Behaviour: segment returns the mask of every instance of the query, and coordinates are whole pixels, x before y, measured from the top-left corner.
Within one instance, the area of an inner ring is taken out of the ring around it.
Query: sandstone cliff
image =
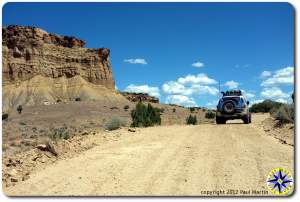
[[[96,84],[100,84],[112,89],[114,86],[114,81],[112,77],[112,73],[111,64],[109,58],[110,50],[106,48],[94,49],[90,49],[84,48],[85,42],[74,37],[62,36],[47,33],[47,32],[41,29],[33,27],[15,26],[10,26],[2,28],[2,35],[3,39],[2,43],[3,47],[2,51],[3,55],[3,66],[2,71],[4,84],[27,80],[37,75],[41,75],[47,77],[56,78],[64,76],[68,78],[78,75],[90,82]]]
[[[53,102],[58,99],[63,100],[72,100],[78,97],[82,97],[87,100],[100,99],[104,88],[114,92],[115,84],[112,73],[112,68],[109,57],[111,51],[107,48],[94,49],[84,48],[85,42],[74,37],[62,36],[51,34],[39,28],[27,26],[22,26],[12,25],[7,27],[2,27],[2,53],[3,97],[3,110],[13,107],[19,104],[41,104],[46,101]],[[117,94],[121,100],[122,95]],[[91,87],[91,91],[86,89]],[[46,86],[49,84],[54,86]]]

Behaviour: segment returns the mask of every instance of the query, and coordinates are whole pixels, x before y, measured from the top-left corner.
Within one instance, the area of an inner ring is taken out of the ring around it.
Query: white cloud
[[[216,107],[219,101],[218,100],[214,100],[212,101],[207,103],[206,106],[211,107]]]
[[[145,59],[141,58],[138,58],[134,59],[126,59],[123,61],[131,64],[141,64],[146,65],[147,63],[147,61]]]
[[[275,99],[284,98],[288,98],[291,96],[288,94],[283,92],[280,88],[276,87],[273,87],[269,88],[264,88],[262,92],[261,91],[261,96],[267,99]]]
[[[218,93],[218,89],[216,87],[203,85],[198,84],[186,85],[186,86],[178,82],[174,81],[171,81],[164,84],[163,84],[162,88],[164,93],[169,94],[180,94],[184,95],[201,94],[206,94],[215,95]]]
[[[188,97],[184,95],[170,95],[166,97],[166,103],[171,104],[175,104],[182,105],[188,107],[197,106],[196,102],[195,101],[192,97]]]
[[[191,92],[188,92],[185,86],[184,85],[179,83],[175,81],[170,81],[168,82],[164,84],[163,83],[162,90],[165,92],[163,93],[170,94],[191,94]]]
[[[280,98],[279,98],[275,100],[278,102],[284,103],[288,103],[288,100]]]
[[[156,97],[160,97],[160,91],[158,87],[153,87],[146,85],[138,85],[130,84],[130,85],[126,87],[124,91],[129,92],[142,93],[146,93],[152,96]]]
[[[233,89],[238,87],[239,85],[239,83],[232,80],[231,81],[227,81],[224,85],[228,87],[229,89]]]
[[[254,105],[252,104],[260,103],[264,101],[263,99],[257,99],[259,100],[254,100],[250,102],[250,106]]]
[[[294,67],[287,67],[276,71],[273,75],[273,76],[265,80],[261,83],[261,86],[268,87],[268,86],[281,85],[293,85],[294,83]]]
[[[249,92],[246,92],[242,94],[247,98],[245,99],[250,99],[256,96],[255,95],[255,94]]]
[[[197,84],[195,84],[190,87],[191,91],[195,94],[204,94],[217,95],[219,91],[216,87],[210,86],[201,85]]]
[[[204,67],[204,63],[198,61],[198,62],[193,63],[192,66],[195,67],[199,68]]]
[[[260,76],[260,78],[264,78],[268,77],[272,75],[272,72],[268,71],[263,71]]]
[[[256,100],[252,101],[253,104],[263,102],[265,100],[261,99]]]
[[[195,76],[196,75],[188,75],[184,77],[180,77],[177,81],[182,84],[202,84],[204,85],[215,84],[218,82],[213,79],[209,78],[206,74],[201,73]]]
[[[284,77],[289,77],[294,75],[294,67],[287,67],[276,71],[274,76],[275,78]]]
[[[170,81],[165,83],[162,85],[162,89],[165,94],[167,94],[166,99],[166,103],[181,104],[179,105],[190,106],[196,106],[196,102],[192,96],[199,95],[214,95],[218,94],[218,89],[214,86],[210,85],[212,84],[216,84],[217,82],[213,79],[209,78],[206,74],[199,74],[197,75],[188,75],[184,77],[181,77],[174,81]]]

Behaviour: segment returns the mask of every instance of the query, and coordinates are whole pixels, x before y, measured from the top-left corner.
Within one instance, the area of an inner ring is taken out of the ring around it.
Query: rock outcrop
[[[159,103],[159,99],[153,96],[151,96],[146,93],[140,93],[124,92],[119,92],[130,101],[133,102],[140,102],[138,101],[144,102]]]
[[[48,33],[40,28],[25,26],[20,26],[12,25],[7,27],[2,27],[2,35],[3,39],[2,43],[3,47],[2,51],[3,57],[3,66],[2,70],[3,78],[3,84],[14,83],[30,79],[37,75],[41,75],[45,77],[57,78],[62,76],[69,78],[79,75],[87,81],[95,84],[99,84],[111,89],[115,89],[115,84],[113,78],[111,64],[109,59],[110,51],[108,48],[93,49],[84,48],[85,42],[74,37],[56,35]]]
[[[109,58],[111,51],[107,48],[102,48],[96,49],[84,48],[85,42],[74,37],[62,36],[51,34],[39,28],[27,26],[20,26],[12,25],[7,27],[2,27],[2,71],[3,101],[2,107],[3,111],[15,108],[19,105],[36,105],[48,103],[55,103],[59,100],[67,102],[80,98],[85,101],[94,100],[117,100],[123,102],[128,102],[124,97],[115,91],[115,83],[113,79],[111,62]]]

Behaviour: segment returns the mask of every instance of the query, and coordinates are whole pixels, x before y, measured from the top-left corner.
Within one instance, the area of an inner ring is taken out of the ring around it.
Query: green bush
[[[147,106],[140,102],[139,102],[134,110],[132,110],[131,114],[132,122],[131,126],[134,127],[147,127],[155,125],[159,125],[161,124],[161,120],[160,115],[161,109],[153,107],[151,104],[148,104]]]
[[[172,112],[173,111],[174,114],[176,112],[176,108],[173,108]]]
[[[129,107],[129,105],[125,105],[124,107],[124,111],[128,111]]]
[[[271,116],[272,116],[277,120],[278,120],[280,124],[289,123],[293,123],[294,121],[295,116],[294,105],[290,104],[284,104],[279,107],[279,108],[272,111]]]
[[[215,117],[215,113],[212,111],[207,111],[205,114],[205,118],[210,119],[214,119]]]
[[[81,99],[82,98],[79,97],[75,98],[75,101],[81,101]]]
[[[8,113],[4,113],[3,115],[2,113],[2,120],[8,120]]]
[[[60,139],[63,139],[68,140],[71,136],[69,132],[66,128],[62,127],[64,128],[56,128],[52,131],[54,132],[50,134],[49,137],[52,141],[56,141]]]
[[[271,112],[272,109],[280,109],[278,108],[284,104],[282,103],[270,100],[264,100],[263,102],[254,104],[251,106],[250,111],[256,113],[261,112],[265,113],[267,112]]]
[[[115,117],[110,118],[105,124],[105,126],[104,126],[106,130],[110,130],[109,131],[118,129],[124,126],[126,126],[127,122],[125,118],[119,117],[113,116]]]
[[[23,105],[19,105],[17,108],[18,113],[21,114],[23,109],[22,106]]]
[[[197,117],[195,116],[189,115],[186,119],[186,124],[191,125],[196,125],[197,123]]]
[[[195,110],[195,108],[191,107],[190,110],[190,111],[192,114]]]

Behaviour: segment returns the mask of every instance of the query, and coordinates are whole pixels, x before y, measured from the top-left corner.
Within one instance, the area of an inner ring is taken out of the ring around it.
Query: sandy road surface
[[[206,124],[194,126],[165,126],[141,129],[135,133],[130,133],[124,130],[113,132],[122,134],[114,140],[95,147],[71,159],[59,161],[45,169],[32,174],[29,180],[20,183],[13,187],[9,187],[4,190],[7,195],[119,195],[162,195],[166,196],[185,195],[206,195],[206,191],[213,191],[224,190],[226,195],[227,189],[242,190],[267,190],[265,180],[269,171],[276,167],[284,167],[293,172],[293,147],[279,143],[276,139],[265,135],[258,125],[264,117],[260,116],[254,116],[252,124],[245,124],[233,123],[224,125]]]

